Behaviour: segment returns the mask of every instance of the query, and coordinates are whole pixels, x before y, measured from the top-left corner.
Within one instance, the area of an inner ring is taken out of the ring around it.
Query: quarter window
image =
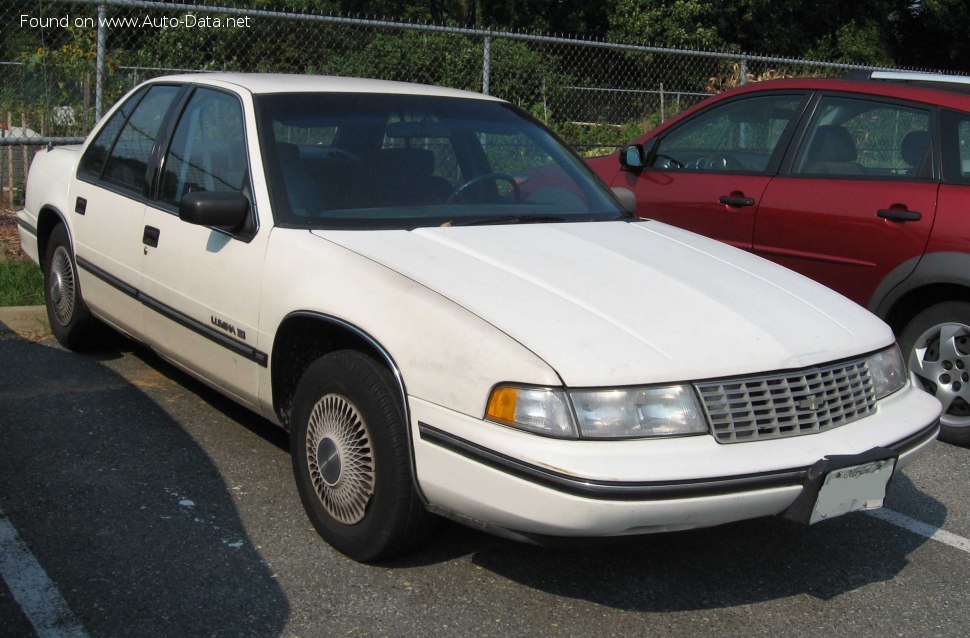
[[[694,118],[664,137],[658,145],[651,167],[663,170],[689,170],[713,172],[765,173],[785,131],[793,121],[803,100],[803,96],[766,96],[737,100],[714,108]]]
[[[903,106],[850,98],[823,97],[820,102],[795,161],[794,174],[843,176],[904,177],[915,178],[925,175],[930,163],[930,115],[927,111]]]
[[[200,191],[241,191],[247,174],[246,149],[242,111],[238,98],[223,92],[200,88],[196,90],[181,116],[165,159],[159,196],[162,201],[177,205],[186,193]]]
[[[966,184],[970,183],[970,115],[965,113],[943,110],[940,115],[943,162],[943,175],[946,181]]]
[[[175,86],[153,86],[137,106],[118,137],[104,167],[103,180],[143,193],[146,185],[146,171],[157,133],[172,101],[180,89]]]
[[[970,121],[964,120],[958,125],[958,134],[957,138],[958,142],[959,158],[959,170],[961,178],[965,179],[970,177]]]

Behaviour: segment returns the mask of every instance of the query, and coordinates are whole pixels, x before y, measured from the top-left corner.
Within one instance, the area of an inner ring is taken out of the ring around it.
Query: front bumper
[[[812,466],[829,455],[860,455],[878,446],[898,455],[897,471],[929,448],[938,433],[939,404],[931,397],[909,386],[881,402],[875,415],[824,433],[775,440],[723,445],[708,436],[664,440],[616,441],[557,441],[482,422],[412,398],[411,402],[418,482],[433,510],[526,535],[598,537],[681,530],[785,513],[802,493]]]

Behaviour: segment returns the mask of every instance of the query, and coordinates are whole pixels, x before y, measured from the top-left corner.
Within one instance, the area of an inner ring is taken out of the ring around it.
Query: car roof
[[[769,91],[822,91],[845,92],[907,100],[970,112],[970,95],[934,87],[914,86],[910,83],[875,80],[855,80],[824,78],[795,78],[758,81],[724,91],[707,98],[685,110],[662,124],[648,131],[637,139],[635,143],[644,143],[651,138],[658,137],[699,111],[727,99],[744,94],[757,94]]]
[[[497,98],[469,91],[422,84],[336,76],[265,73],[232,73],[216,72],[173,75],[154,78],[151,82],[186,82],[216,86],[230,84],[243,88],[254,94],[310,92],[368,93],[411,95],[422,95],[496,101],[502,101]]]
[[[761,81],[726,91],[716,96],[720,98],[747,92],[790,89],[842,91],[915,101],[966,111],[970,111],[970,95],[955,91],[945,85],[933,86],[923,83],[918,84],[884,80],[853,80],[822,78],[798,78]]]

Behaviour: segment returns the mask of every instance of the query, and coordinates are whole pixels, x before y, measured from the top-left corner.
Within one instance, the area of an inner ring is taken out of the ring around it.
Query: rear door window
[[[796,157],[793,172],[798,175],[875,178],[909,178],[930,177],[932,172],[931,152],[930,111],[901,105],[863,99],[826,96],[821,99]]]
[[[138,105],[122,129],[104,166],[103,177],[105,181],[140,194],[145,191],[147,167],[157,135],[163,120],[173,100],[180,90],[177,86],[160,85],[152,87]]]
[[[105,125],[101,128],[96,137],[87,148],[79,166],[79,172],[90,177],[99,178],[107,156],[125,122],[146,91],[142,89],[126,101],[111,117]]]

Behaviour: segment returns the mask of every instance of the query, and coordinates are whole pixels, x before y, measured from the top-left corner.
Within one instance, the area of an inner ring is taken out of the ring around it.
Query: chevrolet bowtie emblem
[[[823,405],[823,401],[817,397],[813,396],[802,399],[797,405],[798,409],[804,411],[816,411]]]

